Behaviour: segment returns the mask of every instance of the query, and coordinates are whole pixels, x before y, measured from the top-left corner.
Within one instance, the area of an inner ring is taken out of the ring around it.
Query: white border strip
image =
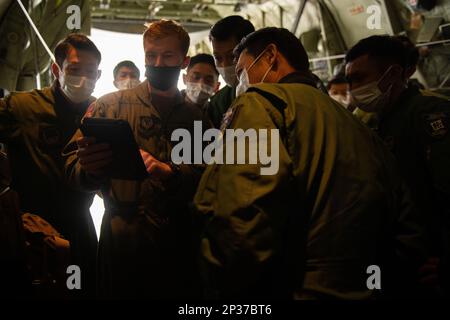
[[[39,39],[49,55],[53,62],[57,63],[56,62],[55,58],[52,52],[47,45],[45,41],[42,37],[39,31],[36,27],[34,23],[29,15],[27,11],[20,0],[17,0],[18,3],[28,20]]]

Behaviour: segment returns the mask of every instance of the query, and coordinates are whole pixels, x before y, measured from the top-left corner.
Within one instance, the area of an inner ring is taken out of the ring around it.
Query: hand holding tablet
[[[78,140],[79,149],[78,154],[82,168],[88,173],[99,176],[107,176],[111,178],[127,180],[142,180],[148,175],[137,144],[130,126],[127,121],[119,119],[91,118],[85,118],[80,128],[85,137]]]

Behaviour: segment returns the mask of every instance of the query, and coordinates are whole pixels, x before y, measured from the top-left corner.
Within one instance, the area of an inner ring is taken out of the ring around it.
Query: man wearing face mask
[[[121,119],[128,121],[133,131],[148,173],[144,180],[131,180],[113,179],[108,176],[107,169],[113,154],[108,145],[95,143],[95,139],[83,136],[78,130],[66,148],[66,171],[69,181],[77,187],[88,192],[102,191],[106,208],[102,223],[102,230],[99,243],[99,290],[102,297],[150,298],[191,297],[197,296],[196,259],[197,244],[193,225],[189,215],[188,205],[194,193],[204,166],[186,164],[176,165],[171,160],[171,151],[176,142],[171,141],[172,132],[180,127],[194,135],[194,121],[201,121],[203,117],[202,110],[192,103],[187,104],[177,87],[179,74],[189,63],[188,50],[190,43],[189,35],[179,24],[170,20],[159,20],[150,24],[143,36],[147,79],[137,87],[108,94],[98,99],[92,109],[91,116],[95,117]]]
[[[56,79],[51,87],[27,92],[14,92],[0,101],[0,142],[6,143],[12,169],[12,181],[11,186],[19,195],[21,211],[39,215],[49,222],[70,242],[72,258],[72,263],[80,266],[82,273],[81,282],[82,290],[73,290],[74,294],[93,296],[95,292],[95,262],[97,239],[89,208],[92,202],[92,195],[76,191],[67,185],[64,175],[64,161],[61,154],[63,148],[69,141],[79,126],[80,122],[88,107],[95,99],[91,96],[100,73],[98,67],[102,56],[95,45],[83,34],[71,34],[57,45],[54,52],[56,62],[52,64],[51,69]]]
[[[220,85],[218,81],[218,72],[215,66],[214,59],[211,55],[205,54],[199,54],[191,58],[189,65],[187,68],[187,73],[183,77],[183,81],[187,88],[182,92],[189,103],[192,103],[198,106],[202,109],[210,98],[218,89]]]
[[[140,72],[136,65],[132,61],[124,60],[117,64],[113,71],[114,81],[114,85],[117,89],[122,90],[134,88],[140,84],[139,77],[140,79]]]
[[[337,75],[337,76],[330,80],[327,85],[327,89],[329,96],[338,102],[344,107],[348,109],[348,110],[352,112],[353,110],[349,105],[349,100],[348,85],[347,81],[343,75]]]
[[[397,159],[400,171],[410,188],[421,213],[427,222],[427,230],[431,240],[431,252],[433,256],[444,257],[444,263],[448,263],[450,222],[450,165],[450,100],[431,95],[415,86],[407,86],[408,79],[411,75],[411,65],[407,63],[409,53],[401,39],[388,36],[373,36],[359,41],[346,55],[346,75],[350,82],[350,90],[352,103],[364,111],[376,113],[378,120],[376,131],[386,143]],[[448,277],[448,267],[438,267],[441,278]],[[433,266],[428,265],[428,271]],[[448,284],[448,278],[444,281]]]
[[[251,22],[239,16],[235,15],[229,16],[220,20],[211,28],[209,36],[212,45],[215,62],[218,71],[224,80],[226,85],[211,98],[208,107],[208,115],[215,128],[219,128],[225,113],[231,105],[236,96],[236,88],[238,81],[235,72],[235,66],[233,50],[238,43],[247,35],[256,30]]]
[[[263,28],[245,37],[235,49],[237,60],[236,72],[239,77],[238,96],[222,122],[223,141],[228,141],[229,129],[248,131],[253,129],[259,131],[270,130],[266,137],[269,142],[275,137],[276,142],[269,145],[272,156],[270,163],[277,169],[274,173],[263,175],[261,170],[269,167],[260,163],[252,164],[246,154],[245,163],[209,165],[202,177],[194,201],[200,215],[204,220],[204,231],[202,239],[202,255],[210,291],[222,298],[240,297],[251,298],[322,299],[365,299],[375,297],[379,292],[367,288],[367,267],[372,264],[379,265],[384,275],[394,271],[393,265],[402,267],[397,280],[413,278],[409,271],[424,261],[419,228],[410,218],[414,212],[395,167],[393,158],[380,139],[339,104],[318,88],[316,79],[309,70],[308,57],[299,39],[285,28]],[[258,140],[259,152],[267,147],[264,140]],[[382,289],[394,291],[388,282],[384,280]]]

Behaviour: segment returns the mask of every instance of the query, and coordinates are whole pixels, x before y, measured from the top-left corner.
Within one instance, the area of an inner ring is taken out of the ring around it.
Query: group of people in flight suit
[[[358,299],[412,297],[448,297],[448,263],[450,223],[450,99],[409,85],[406,58],[411,50],[397,36],[373,36],[360,40],[345,56],[345,78],[348,83],[350,106],[376,116],[376,126],[370,128],[339,102],[330,97],[317,77],[310,71],[307,53],[298,38],[286,29],[271,27],[256,30],[249,21],[239,16],[229,16],[217,22],[209,32],[214,55],[200,54],[189,59],[190,35],[178,24],[167,19],[151,23],[143,35],[147,79],[139,84],[139,71],[130,61],[119,64],[114,71],[116,91],[95,99],[91,95],[100,76],[101,53],[84,34],[71,34],[61,41],[54,50],[56,62],[50,67],[55,79],[51,87],[27,92],[14,92],[0,100],[0,142],[6,144],[12,175],[0,197],[14,190],[19,194],[20,211],[38,214],[49,222],[70,242],[71,262],[82,269],[81,297],[122,298],[206,298]],[[176,164],[171,160],[172,132],[181,127],[194,134],[194,122],[201,122],[203,129],[216,127],[226,136],[228,129],[276,129],[279,133],[278,159],[279,171],[272,175],[260,175],[262,164],[244,163]],[[129,122],[148,174],[144,180],[112,179],[108,172],[114,156],[111,146],[84,135],[78,127],[86,117],[120,119]],[[95,193],[101,194],[105,208],[98,244],[89,208]],[[367,287],[368,267],[374,265],[381,269],[381,290]],[[186,89],[180,92],[177,87],[180,71],[188,68],[183,78]],[[218,91],[220,74],[227,84]],[[15,257],[9,263],[21,263]]]

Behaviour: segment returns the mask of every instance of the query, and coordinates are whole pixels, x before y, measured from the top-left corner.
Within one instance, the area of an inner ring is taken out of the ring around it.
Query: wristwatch
[[[167,184],[169,190],[171,190],[171,192],[176,192],[176,191],[180,185],[179,180],[181,173],[181,169],[180,165],[175,164],[171,161],[167,163],[171,169],[172,170],[172,174],[171,175],[168,179]]]
[[[9,185],[8,187],[7,187],[0,191],[0,197],[7,193],[10,189]]]
[[[175,164],[171,161],[167,163],[171,169],[172,170],[172,174],[171,178],[173,178],[177,177],[180,173],[181,170],[180,165]]]

